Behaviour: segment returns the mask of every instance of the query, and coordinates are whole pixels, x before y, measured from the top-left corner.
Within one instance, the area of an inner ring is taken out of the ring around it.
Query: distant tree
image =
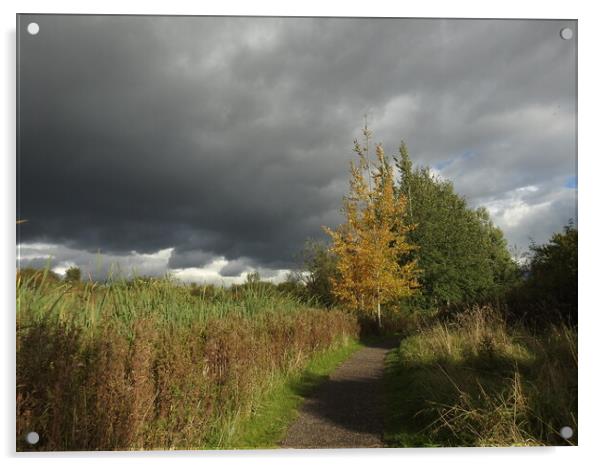
[[[411,229],[405,221],[406,197],[394,193],[394,169],[385,156],[382,145],[376,144],[376,160],[370,160],[370,146],[371,134],[366,125],[363,130],[364,140],[362,146],[356,139],[353,150],[359,157],[359,163],[351,162],[350,175],[350,191],[344,200],[343,212],[347,220],[335,231],[325,228],[332,241],[331,251],[337,258],[336,266],[337,274],[332,281],[334,295],[345,305],[357,311],[375,316],[379,327],[382,327],[382,305],[401,297],[411,295],[418,284],[416,280],[416,265],[414,260],[402,260],[415,248],[406,242],[406,235]]]
[[[297,299],[301,301],[307,301],[307,290],[303,280],[302,275],[298,272],[294,271],[288,273],[285,280],[277,285],[276,284],[276,289],[279,293],[290,296]]]
[[[412,252],[411,259],[416,260],[421,271],[420,282],[422,286],[419,298],[414,300],[417,304],[427,307],[468,302],[497,295],[518,277],[518,270],[509,253],[502,231],[493,224],[486,209],[482,208],[474,210],[469,207],[465,199],[456,193],[451,182],[434,176],[428,167],[414,168],[406,146],[402,141],[395,163],[401,173],[396,188],[397,196],[407,199],[408,206],[403,215],[405,223],[417,225],[408,234],[408,242],[420,247]]]
[[[308,298],[325,307],[332,307],[336,302],[336,297],[333,291],[332,283],[337,274],[337,257],[329,250],[329,246],[323,242],[315,240],[307,240],[302,253],[303,268],[306,273],[303,277]]]
[[[259,271],[255,270],[246,274],[246,278],[244,283],[239,285],[233,284],[230,288],[230,290],[233,294],[241,296],[246,291],[252,290],[257,293],[268,294],[275,293],[277,290],[277,286],[270,281],[262,280]]]
[[[76,267],[71,267],[66,271],[64,280],[68,282],[79,282],[81,279],[81,272],[80,268]]]
[[[571,222],[563,228],[563,232],[553,234],[551,238],[546,244],[541,245],[531,244],[530,249],[527,279],[524,285],[519,290],[519,305],[523,310],[528,309],[528,318],[550,320],[557,316],[571,324],[577,324],[578,296],[578,231]]]

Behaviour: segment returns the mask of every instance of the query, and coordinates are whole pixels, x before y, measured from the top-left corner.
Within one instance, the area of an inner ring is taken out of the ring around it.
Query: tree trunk
[[[379,300],[377,303],[377,313],[378,327],[380,331],[382,329],[381,314],[381,305]]]

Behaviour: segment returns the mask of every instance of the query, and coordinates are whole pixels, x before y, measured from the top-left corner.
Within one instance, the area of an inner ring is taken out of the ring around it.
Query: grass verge
[[[404,339],[398,348],[388,355],[386,372],[387,410],[385,441],[390,447],[452,446],[504,446],[577,445],[577,330],[563,326],[551,326],[537,335],[519,326],[508,326],[496,312],[489,308],[474,308],[450,322],[439,322],[421,329],[415,334]],[[566,440],[559,435],[563,426],[570,426],[576,435]]]
[[[415,419],[414,414],[424,408],[423,404],[415,390],[409,375],[400,368],[400,350],[397,348],[392,350],[387,354],[385,362],[385,388],[386,394],[384,443],[389,447],[419,447],[440,446],[435,443],[425,434],[421,432],[424,427]]]

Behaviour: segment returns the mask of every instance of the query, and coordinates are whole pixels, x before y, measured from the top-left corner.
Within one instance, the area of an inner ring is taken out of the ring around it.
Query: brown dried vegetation
[[[156,282],[129,287],[125,284],[74,287],[53,284],[42,287],[20,282],[17,286],[17,449],[25,450],[195,449],[220,447],[227,438],[234,419],[251,415],[273,378],[302,369],[312,355],[357,337],[358,327],[354,317],[337,310],[316,310],[286,301],[285,297],[257,294],[236,297],[238,304],[228,301],[226,289],[221,302],[231,306],[229,311],[213,308],[189,293],[189,289],[169,282]],[[40,433],[40,443],[33,447],[24,442],[24,437],[30,430]]]

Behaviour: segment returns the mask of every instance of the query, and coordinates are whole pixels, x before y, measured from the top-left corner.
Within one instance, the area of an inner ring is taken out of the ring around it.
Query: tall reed
[[[17,449],[32,450],[23,439],[28,431],[37,431],[42,441],[33,449],[52,450],[178,449],[215,448],[227,442],[237,418],[252,416],[271,380],[302,369],[311,356],[357,337],[358,327],[353,317],[340,311],[312,309],[290,298],[256,285],[237,290],[217,289],[205,296],[191,293],[191,288],[165,279],[72,284],[48,281],[38,275],[37,279],[17,277]]]

